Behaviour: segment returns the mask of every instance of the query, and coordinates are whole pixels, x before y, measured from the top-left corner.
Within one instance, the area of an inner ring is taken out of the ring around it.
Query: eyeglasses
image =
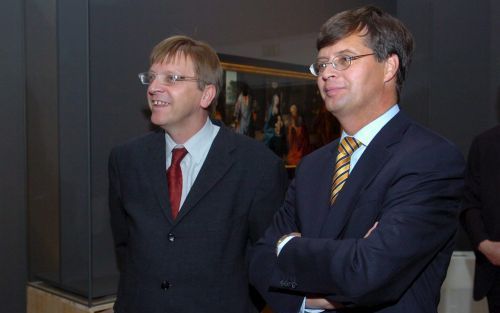
[[[309,70],[314,76],[318,76],[322,74],[329,64],[331,64],[333,68],[339,71],[346,70],[350,66],[352,61],[367,56],[373,55],[376,53],[369,53],[371,54],[366,54],[354,56],[340,55],[333,58],[331,62],[317,62],[310,65]]]
[[[179,81],[191,81],[198,82],[203,81],[195,77],[191,77],[173,74],[164,74],[152,72],[145,72],[137,74],[140,80],[143,85],[147,85],[151,84],[154,80],[158,79],[158,82],[163,85],[167,85],[170,86],[174,84]]]

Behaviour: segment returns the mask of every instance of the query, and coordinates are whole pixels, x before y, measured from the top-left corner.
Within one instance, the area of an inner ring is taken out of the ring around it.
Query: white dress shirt
[[[183,144],[178,144],[165,132],[166,148],[166,170],[170,167],[172,156],[172,150],[175,148],[180,148],[184,147],[188,152],[181,162],[182,177],[183,181],[182,188],[182,192],[179,209],[180,211],[189,192],[197,177],[206,158],[212,144],[220,128],[212,123],[208,117],[205,125],[194,135],[187,141]]]

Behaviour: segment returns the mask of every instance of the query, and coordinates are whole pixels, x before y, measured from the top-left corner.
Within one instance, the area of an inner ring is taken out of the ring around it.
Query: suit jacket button
[[[168,239],[170,242],[174,242],[175,240],[175,235],[173,233],[169,233],[168,235]]]
[[[167,280],[163,280],[165,281],[162,281],[161,285],[161,289],[166,290],[170,288],[171,286],[170,282],[167,281]]]

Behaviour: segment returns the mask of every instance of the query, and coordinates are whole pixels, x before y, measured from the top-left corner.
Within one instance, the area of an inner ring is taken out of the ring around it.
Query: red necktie
[[[181,171],[180,163],[184,157],[187,153],[187,150],[184,148],[177,148],[172,150],[172,159],[171,164],[167,171],[167,178],[169,194],[171,206],[171,211],[173,219],[175,219],[179,211],[180,202],[182,193],[182,185],[183,181],[182,176],[182,169]]]

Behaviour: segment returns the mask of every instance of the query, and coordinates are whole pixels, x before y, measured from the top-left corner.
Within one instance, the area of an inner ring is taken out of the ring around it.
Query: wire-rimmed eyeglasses
[[[316,62],[310,65],[309,70],[314,76],[318,76],[322,74],[329,64],[331,64],[333,68],[339,71],[346,70],[350,66],[352,61],[366,56],[374,55],[376,53],[369,53],[371,54],[366,54],[354,56],[343,55],[339,55],[333,58],[331,62]]]
[[[179,81],[189,81],[200,82],[203,81],[195,77],[191,77],[173,74],[167,74],[151,72],[144,72],[138,74],[139,79],[143,85],[147,85],[151,84],[154,80],[158,80],[159,83],[163,85],[173,85]]]

